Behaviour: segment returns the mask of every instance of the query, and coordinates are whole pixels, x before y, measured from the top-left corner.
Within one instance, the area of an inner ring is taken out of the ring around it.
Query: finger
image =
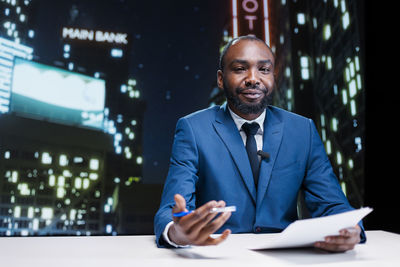
[[[209,238],[205,241],[206,245],[217,245],[226,240],[230,234],[231,232],[231,230],[227,229],[218,237],[216,238],[212,238],[210,235]]]
[[[172,210],[172,213],[176,213],[184,211],[187,211],[186,206],[186,202],[184,198],[179,194],[175,194],[174,197],[175,205]],[[173,220],[176,224],[179,220],[179,218],[173,216]]]
[[[351,227],[340,230],[340,232],[339,232],[341,235],[350,237],[355,236],[359,236],[361,232],[361,228],[358,226],[354,227]]]
[[[178,212],[185,211],[186,209],[186,202],[184,198],[179,194],[175,194],[174,196],[175,206],[173,208],[173,212]]]
[[[353,249],[354,248],[354,244],[341,244],[322,242],[317,242],[313,245],[317,248],[332,252],[342,252]]]
[[[217,203],[216,201],[209,201],[191,213],[181,218],[180,223],[181,225],[187,229],[189,229],[206,218],[210,214],[210,210],[215,207],[216,207]]]
[[[210,213],[208,210],[208,214],[192,226],[191,231],[190,229],[191,233],[192,233],[196,235],[199,232],[211,221],[219,214],[217,213]],[[216,207],[225,207],[225,205],[226,205],[224,201],[218,201]]]
[[[209,235],[214,233],[230,218],[231,214],[231,212],[225,212],[223,213],[213,221],[205,226],[202,231],[202,234],[205,235]]]

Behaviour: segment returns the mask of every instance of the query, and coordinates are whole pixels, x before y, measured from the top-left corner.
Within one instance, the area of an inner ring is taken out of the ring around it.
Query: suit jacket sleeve
[[[303,185],[305,200],[308,209],[313,217],[317,217],[344,212],[349,210],[350,205],[340,186],[337,178],[334,173],[328,157],[326,153],[322,142],[319,136],[316,128],[313,122],[310,120],[310,146],[306,169],[306,173]],[[361,238],[361,243],[366,241],[365,233],[361,221],[359,225],[362,229]]]
[[[169,170],[162,195],[160,207],[155,216],[154,223],[154,230],[155,232],[157,245],[160,247],[166,246],[162,237],[162,234],[166,225],[172,220],[172,209],[174,205],[174,194],[180,194],[185,198],[188,210],[195,209],[195,190],[198,177],[198,149],[197,151],[195,136],[188,120],[182,117],[178,122],[176,127],[170,162]]]

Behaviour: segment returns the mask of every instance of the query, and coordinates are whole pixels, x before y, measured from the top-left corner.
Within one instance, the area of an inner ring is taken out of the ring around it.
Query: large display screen
[[[18,58],[15,58],[12,82],[12,90],[10,107],[10,111],[22,116],[29,117],[78,126],[83,126],[101,129],[103,125],[105,97],[105,81],[103,80],[38,63]]]

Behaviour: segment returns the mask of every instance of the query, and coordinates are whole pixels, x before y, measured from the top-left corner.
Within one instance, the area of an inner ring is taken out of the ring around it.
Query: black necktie
[[[245,122],[242,126],[242,128],[246,134],[247,138],[246,141],[246,149],[250,163],[256,188],[257,188],[258,181],[259,163],[258,157],[257,154],[257,146],[255,138],[255,134],[256,134],[259,128],[259,124],[254,122],[250,124]]]

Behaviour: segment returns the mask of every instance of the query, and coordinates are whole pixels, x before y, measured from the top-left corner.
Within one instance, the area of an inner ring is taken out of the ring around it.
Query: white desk
[[[248,250],[243,247],[256,238],[268,238],[272,235],[264,234],[249,234],[231,235],[228,240],[218,246],[210,247],[194,247],[187,249],[160,249],[156,247],[153,236],[77,237],[0,237],[0,266],[27,266],[31,267],[38,266],[42,267],[47,266],[75,266],[96,267],[109,266],[113,267],[132,266],[155,266],[159,267],[170,266],[204,266],[208,267],[215,266],[266,266],[270,267],[299,265],[308,266],[372,266],[376,267],[393,266],[400,266],[400,235],[382,231],[367,231],[368,244],[358,245],[354,250],[337,254],[324,252],[313,248],[299,249],[254,251]]]

